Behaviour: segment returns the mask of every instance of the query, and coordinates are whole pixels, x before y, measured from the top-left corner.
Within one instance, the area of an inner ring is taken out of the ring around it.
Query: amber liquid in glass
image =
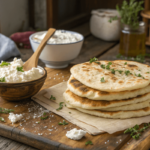
[[[140,54],[145,54],[145,40],[146,36],[145,33],[130,33],[122,31],[121,32],[120,43],[120,47],[119,52],[120,54],[125,56],[128,57],[135,57]]]

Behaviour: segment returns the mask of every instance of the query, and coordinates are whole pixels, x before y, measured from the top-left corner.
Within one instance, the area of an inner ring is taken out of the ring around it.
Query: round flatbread
[[[131,98],[136,97],[139,95],[142,95],[150,92],[150,85],[146,86],[146,87],[134,90],[129,91],[113,92],[108,92],[94,89],[87,86],[83,84],[72,76],[71,76],[67,83],[67,86],[70,91],[77,95],[81,97],[87,97],[88,99],[97,100],[107,100],[109,101],[114,100],[127,99]]]
[[[111,112],[99,110],[91,110],[79,108],[74,107],[67,103],[66,102],[66,106],[69,108],[73,108],[78,110],[84,113],[85,113],[96,116],[105,118],[116,119],[126,119],[130,118],[141,117],[145,116],[150,115],[150,108],[149,106],[141,109],[136,110],[124,111],[116,111],[112,112],[111,110]]]
[[[76,65],[71,68],[71,72],[74,77],[83,84],[94,89],[97,89],[102,91],[113,92],[117,92],[129,90],[133,90],[141,88],[143,88],[149,85],[150,81],[150,66],[136,62],[132,61],[118,60],[114,61],[101,61],[91,62],[93,63],[88,62]]]
[[[150,99],[150,93],[144,94],[145,95],[137,96],[138,97],[123,100],[105,101],[101,100],[97,101],[88,99],[89,98],[80,97],[76,95],[69,90],[67,89],[64,93],[63,95],[66,102],[73,106],[74,107],[76,107],[84,109],[104,109],[113,107],[117,107],[131,104],[135,104],[141,102],[143,102]]]

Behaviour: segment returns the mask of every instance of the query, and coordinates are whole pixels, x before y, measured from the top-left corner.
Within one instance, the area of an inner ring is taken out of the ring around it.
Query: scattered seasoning
[[[101,78],[101,79],[102,84],[103,83],[105,82],[104,77]]]
[[[127,65],[127,62],[125,62],[124,65]]]
[[[144,124],[144,127],[140,129],[139,130],[139,125],[135,125],[133,128],[129,128],[124,131],[124,134],[129,133],[130,133],[130,135],[132,138],[137,140],[137,138],[138,140],[141,135],[141,132],[144,132],[148,127],[149,129],[150,125],[148,122],[148,124]]]
[[[4,61],[0,64],[1,68],[3,66],[7,66],[11,64],[9,63]]]
[[[56,98],[52,95],[51,94],[50,100],[56,100]]]
[[[0,77],[0,82],[5,82],[5,77],[1,78]]]
[[[113,69],[111,69],[111,73],[114,74],[115,74],[115,70]]]
[[[93,58],[91,58],[89,62],[91,63],[94,62],[101,64],[100,63],[95,61],[99,60],[95,57]]]
[[[4,118],[2,117],[0,117],[0,121],[5,122]]]
[[[88,141],[84,144],[87,145],[93,145],[92,141]]]
[[[63,123],[60,122],[57,124],[62,125],[68,125],[68,123],[64,121],[63,122]]]
[[[17,67],[17,71],[24,72],[23,69],[23,67]]]
[[[103,64],[102,63],[101,68],[105,69],[105,65]]]
[[[60,102],[59,104],[59,108],[56,109],[57,111],[62,109],[63,107],[63,103],[65,102]]]
[[[0,113],[9,114],[7,113],[14,112],[14,110],[13,109],[9,109],[3,108],[0,107]]]

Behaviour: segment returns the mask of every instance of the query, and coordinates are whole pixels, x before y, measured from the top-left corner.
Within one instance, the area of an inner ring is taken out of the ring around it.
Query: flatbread
[[[146,87],[134,90],[129,91],[115,92],[107,92],[94,89],[87,86],[83,84],[72,76],[71,76],[67,83],[67,85],[68,89],[74,93],[75,94],[81,97],[87,97],[88,99],[97,100],[107,100],[109,101],[114,100],[127,99],[131,98],[136,97],[139,95],[142,95],[150,92],[150,85],[146,86]]]
[[[134,104],[125,105],[116,107],[106,108],[100,109],[103,111],[121,111],[132,110],[136,110],[144,108],[149,106],[150,100],[146,100],[148,101],[141,102]],[[70,106],[67,107],[72,108],[71,104]],[[66,100],[65,101],[67,104]]]
[[[150,115],[150,107],[146,107],[142,109],[137,110],[123,111],[118,111],[110,112],[99,110],[91,110],[79,108],[74,107],[67,103],[66,102],[66,106],[69,108],[73,108],[78,110],[84,113],[85,113],[96,116],[105,118],[118,119],[123,119],[132,118],[145,116]]]
[[[76,107],[84,109],[104,109],[113,107],[117,107],[125,105],[134,104],[141,102],[143,102],[150,99],[150,93],[145,94],[140,96],[136,96],[138,97],[123,100],[105,101],[101,100],[97,101],[88,99],[89,98],[80,97],[76,95],[69,90],[67,89],[64,93],[64,95],[63,93],[64,98],[67,102],[68,103],[74,107]]]
[[[122,60],[114,60],[116,61],[111,61],[112,64],[108,66],[109,62],[110,61],[99,61],[90,63],[88,62],[76,65],[71,68],[71,72],[74,77],[79,81],[85,85],[89,87],[103,91],[113,92],[117,92],[129,90],[133,90],[141,88],[143,88],[149,85],[150,81],[150,66],[136,62],[132,61]],[[106,66],[110,67],[110,69],[103,69],[104,67],[106,68]],[[101,82],[101,80],[103,81],[105,82]],[[122,73],[119,72],[122,71]],[[104,79],[104,80],[101,79],[105,78]],[[103,64],[103,68],[102,66]]]

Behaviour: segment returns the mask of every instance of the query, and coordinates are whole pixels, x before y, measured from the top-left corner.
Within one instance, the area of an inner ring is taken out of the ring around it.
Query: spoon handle
[[[33,67],[37,67],[39,57],[43,49],[47,42],[54,33],[56,30],[57,29],[51,28],[50,28],[44,38],[41,42],[37,49],[31,57],[24,63],[23,68],[25,71],[32,69]]]

